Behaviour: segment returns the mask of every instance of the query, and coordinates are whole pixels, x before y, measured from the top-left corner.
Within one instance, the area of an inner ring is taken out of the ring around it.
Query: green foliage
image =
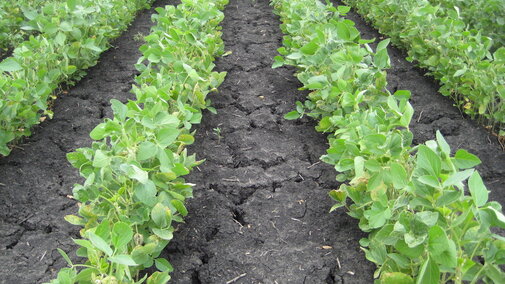
[[[286,35],[274,63],[275,67],[287,64],[298,67],[297,77],[310,92],[302,110],[295,110],[299,115],[304,114],[319,119],[316,130],[328,133],[330,146],[322,160],[333,165],[338,172],[337,180],[345,183],[328,194],[337,202],[331,210],[346,206],[352,217],[359,219],[359,227],[370,234],[360,242],[366,257],[378,266],[374,276],[378,283],[428,283],[474,281],[492,283],[505,277],[499,266],[505,263],[505,239],[492,233],[490,227],[504,227],[505,218],[498,203],[488,201],[488,192],[479,174],[473,167],[481,162],[477,157],[461,149],[453,156],[449,145],[440,133],[436,132],[436,140],[413,147],[409,124],[414,111],[409,103],[410,91],[398,91],[393,94],[386,90],[386,73],[382,70],[390,65],[387,50],[388,40],[379,42],[374,52],[367,44],[371,41],[361,39],[353,22],[342,17],[349,9],[345,7],[334,7],[330,4],[325,5],[316,0],[271,0],[283,23],[280,28]],[[291,112],[286,118],[296,118]],[[471,195],[464,194],[467,188]]]
[[[132,20],[139,9],[146,7],[152,0],[137,0],[133,1],[117,0],[67,0],[48,3],[40,11],[30,10],[28,20],[24,25],[23,29],[37,32],[38,36],[32,36],[14,50],[13,55],[0,63],[0,155],[8,155],[10,151],[8,144],[21,137],[31,135],[30,128],[46,117],[52,118],[53,113],[48,108],[48,101],[55,98],[54,92],[61,83],[70,84],[84,75],[84,69],[95,65],[100,53],[109,48],[109,41],[126,29],[128,23]]]
[[[26,39],[30,35],[34,34],[35,31],[31,30],[23,30],[23,23],[30,20],[35,15],[48,3],[61,2],[64,0],[5,0],[0,3],[0,58],[4,56],[3,52],[7,50],[15,47]]]
[[[70,264],[70,268],[62,269],[53,283],[166,283],[173,268],[167,260],[158,256],[173,237],[175,222],[181,222],[188,212],[184,204],[185,199],[192,197],[192,185],[181,178],[202,162],[196,160],[194,155],[188,155],[185,146],[194,142],[192,125],[200,123],[202,110],[208,106],[207,94],[217,88],[225,78],[226,73],[213,72],[215,56],[222,56],[224,49],[219,24],[224,17],[221,11],[228,0],[183,0],[179,7],[170,6],[155,9],[158,13],[152,16],[156,23],[140,49],[143,54],[136,67],[140,71],[132,90],[137,100],[131,100],[124,104],[116,100],[111,101],[114,117],[98,125],[89,135],[95,140],[90,148],[82,148],[68,155],[68,159],[86,180],[84,184],[74,185],[73,196],[81,202],[78,216],[67,216],[66,220],[83,227],[80,232],[82,239],[74,240],[81,247],[76,254],[88,259],[84,265]],[[161,271],[143,277],[141,271],[154,265]],[[63,257],[69,262],[69,258],[63,252]]]
[[[467,24],[470,29],[474,29],[481,32],[485,36],[490,37],[493,41],[493,51],[505,45],[505,33],[502,32],[505,30],[505,2],[501,0],[429,0],[430,3],[434,5],[440,5],[442,9],[438,10],[443,13],[439,16],[445,16],[451,13],[457,12],[465,24]]]
[[[357,9],[359,13],[369,20],[384,34],[390,36],[395,44],[406,49],[409,55],[409,60],[415,61],[422,67],[428,69],[430,74],[441,82],[440,92],[444,95],[452,97],[460,109],[473,118],[478,118],[485,125],[491,124],[497,133],[502,132],[505,121],[505,48],[499,44],[493,48],[493,39],[483,34],[492,35],[493,31],[503,36],[503,28],[504,23],[503,9],[498,9],[494,11],[502,16],[494,18],[502,27],[495,29],[477,25],[470,29],[465,21],[468,17],[462,19],[458,9],[448,8],[449,4],[433,5],[427,0],[406,0],[402,1],[390,0],[346,0],[345,2]],[[451,0],[453,4],[466,3],[472,9],[462,12],[478,17],[485,17],[484,13],[492,13],[497,6],[503,7],[503,1],[485,1],[481,0],[469,1]],[[479,18],[473,22],[485,22],[486,18]]]

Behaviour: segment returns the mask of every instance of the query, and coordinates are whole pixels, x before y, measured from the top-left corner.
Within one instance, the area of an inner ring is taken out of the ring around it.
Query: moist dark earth
[[[315,122],[305,118],[297,121],[286,121],[281,116],[294,108],[294,102],[304,97],[292,68],[270,68],[282,39],[278,20],[265,0],[231,0],[225,11],[225,19],[222,24],[226,49],[233,54],[217,60],[217,70],[229,72],[218,93],[210,97],[218,112],[217,116],[205,111],[202,124],[197,128],[197,142],[189,149],[207,161],[186,178],[195,185],[195,198],[188,201],[189,214],[184,224],[178,224],[174,239],[163,253],[175,267],[172,277],[173,283],[372,283],[374,266],[366,260],[357,242],[365,235],[358,229],[357,222],[341,210],[328,214],[332,203],[326,192],[338,186],[333,168],[318,161],[327,147],[326,137],[314,130]],[[105,117],[111,117],[109,102],[113,97],[124,102],[133,96],[128,92],[137,73],[133,66],[140,54],[137,49],[142,43],[134,39],[149,33],[151,9],[140,14],[129,30],[114,42],[114,48],[103,54],[98,65],[90,69],[84,79],[54,102],[55,118],[34,128],[34,134],[8,156],[0,160],[0,283],[38,283],[49,281],[65,263],[55,248],[62,248],[78,261],[71,238],[78,238],[78,228],[64,222],[63,216],[77,212],[76,202],[70,198],[72,185],[82,181],[77,172],[66,160],[65,153],[90,145],[89,132]],[[407,89],[413,92],[412,103],[416,111],[411,127],[417,144],[433,138],[439,128],[453,148],[464,148],[479,156],[483,162],[479,169],[492,193],[491,198],[505,204],[505,195],[502,190],[505,180],[505,155],[498,141],[478,124],[463,117],[450,100],[437,93],[438,85],[421,70],[405,60],[405,53],[390,47],[392,68],[389,72],[389,86],[390,90]],[[364,38],[380,38],[379,34],[353,12],[348,17],[355,21]],[[157,1],[154,6],[171,4],[175,1]]]

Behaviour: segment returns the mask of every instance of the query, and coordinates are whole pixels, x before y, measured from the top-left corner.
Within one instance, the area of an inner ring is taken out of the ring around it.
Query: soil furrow
[[[63,218],[66,214],[75,214],[77,210],[76,202],[69,198],[73,184],[82,181],[77,171],[66,160],[66,153],[91,144],[89,133],[105,116],[111,117],[109,102],[113,97],[124,102],[133,95],[129,93],[133,79],[137,72],[133,67],[140,55],[138,49],[142,43],[139,39],[141,35],[147,35],[152,24],[150,17],[154,13],[154,9],[140,12],[137,18],[123,35],[114,41],[113,47],[102,55],[98,64],[88,70],[88,75],[54,102],[54,118],[34,128],[34,135],[26,139],[10,156],[0,159],[0,264],[0,283],[38,283],[50,280],[60,268],[66,264],[55,248],[71,251],[70,255],[75,259],[75,247],[70,239],[78,237],[78,228],[67,223]],[[170,4],[176,1],[156,1],[153,7]]]
[[[210,97],[219,114],[204,113],[202,124],[197,131],[196,143],[191,150],[207,161],[187,177],[188,182],[195,183],[195,198],[188,203],[189,214],[185,223],[178,226],[171,244],[165,252],[175,269],[173,276],[173,283],[280,283],[356,283],[372,282],[373,265],[365,260],[364,254],[359,250],[358,240],[364,235],[358,229],[357,222],[342,212],[328,214],[332,203],[326,192],[338,186],[333,168],[323,163],[316,163],[327,147],[325,136],[314,131],[314,122],[307,119],[286,122],[281,116],[293,109],[296,101],[305,97],[296,89],[301,86],[293,75],[295,69],[289,68],[270,69],[277,49],[281,45],[282,35],[278,27],[280,23],[266,0],[247,1],[231,0],[225,11],[226,18],[222,24],[225,47],[233,53],[219,60],[216,67],[220,71],[227,71],[228,75],[219,92]]]
[[[388,71],[388,88],[393,92],[397,90],[410,90],[412,94],[411,103],[415,111],[410,127],[414,135],[414,144],[421,144],[428,140],[435,139],[436,130],[440,130],[451,147],[453,151],[462,148],[478,156],[483,163],[477,167],[490,192],[490,199],[505,204],[505,150],[496,137],[492,135],[482,126],[467,117],[462,115],[451,99],[442,95],[438,91],[440,86],[433,78],[426,75],[426,71],[416,67],[413,63],[406,61],[406,53],[390,45],[388,49],[392,66]],[[356,23],[356,27],[361,33],[362,37],[367,39],[372,38],[381,39],[386,38],[372,27],[359,15],[352,10],[346,17]],[[339,1],[331,0],[337,5],[344,5]]]

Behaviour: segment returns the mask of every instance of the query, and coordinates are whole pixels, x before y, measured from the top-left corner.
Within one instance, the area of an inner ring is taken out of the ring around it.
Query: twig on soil
[[[301,174],[298,174],[299,176],[302,180],[303,182],[305,180]]]
[[[253,149],[252,147],[248,147],[240,149],[241,151],[245,151]]]
[[[241,278],[245,277],[247,274],[248,273],[244,273],[226,282],[226,284],[228,284],[233,283]]]
[[[236,177],[232,178],[234,179],[229,178],[231,179],[227,178],[223,178],[222,180],[224,181],[233,182],[240,182],[240,180]]]
[[[47,252],[47,251],[48,250],[44,251],[43,255],[40,257],[39,261],[43,261],[42,260],[45,256]]]
[[[199,169],[197,170],[201,172],[201,170],[197,165],[196,168]]]
[[[237,114],[234,114],[232,113],[233,116],[241,118],[243,117]]]
[[[492,144],[492,141],[490,140],[489,135],[487,135],[487,139],[490,145]]]
[[[295,218],[291,217],[292,220],[297,221],[302,223],[304,222],[300,220]]]
[[[283,238],[282,240],[281,234],[278,228],[276,227],[274,222],[272,221],[270,221],[270,222],[275,230],[276,230],[279,236],[279,238],[283,243],[288,244]]]
[[[497,140],[502,148],[502,150],[505,150],[505,146],[501,140],[501,139],[498,138]]]
[[[340,271],[341,269],[341,264],[338,257],[337,257],[336,261],[337,259],[337,264]]]
[[[316,165],[320,164],[320,161],[317,162],[307,167],[307,169],[309,169]]]
[[[7,186],[5,184],[1,183],[0,182],[0,186]]]
[[[421,119],[423,112],[423,111],[422,109],[417,120],[417,123],[419,123]]]
[[[244,227],[239,221],[233,218],[234,222],[238,224],[242,230],[243,226]],[[241,231],[240,233],[242,233]]]

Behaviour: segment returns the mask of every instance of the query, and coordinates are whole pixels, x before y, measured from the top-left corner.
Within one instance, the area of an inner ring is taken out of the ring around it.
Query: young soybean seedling
[[[218,142],[220,143],[221,137],[222,139],[221,132],[221,128],[217,127],[213,129],[214,133],[218,138]]]

